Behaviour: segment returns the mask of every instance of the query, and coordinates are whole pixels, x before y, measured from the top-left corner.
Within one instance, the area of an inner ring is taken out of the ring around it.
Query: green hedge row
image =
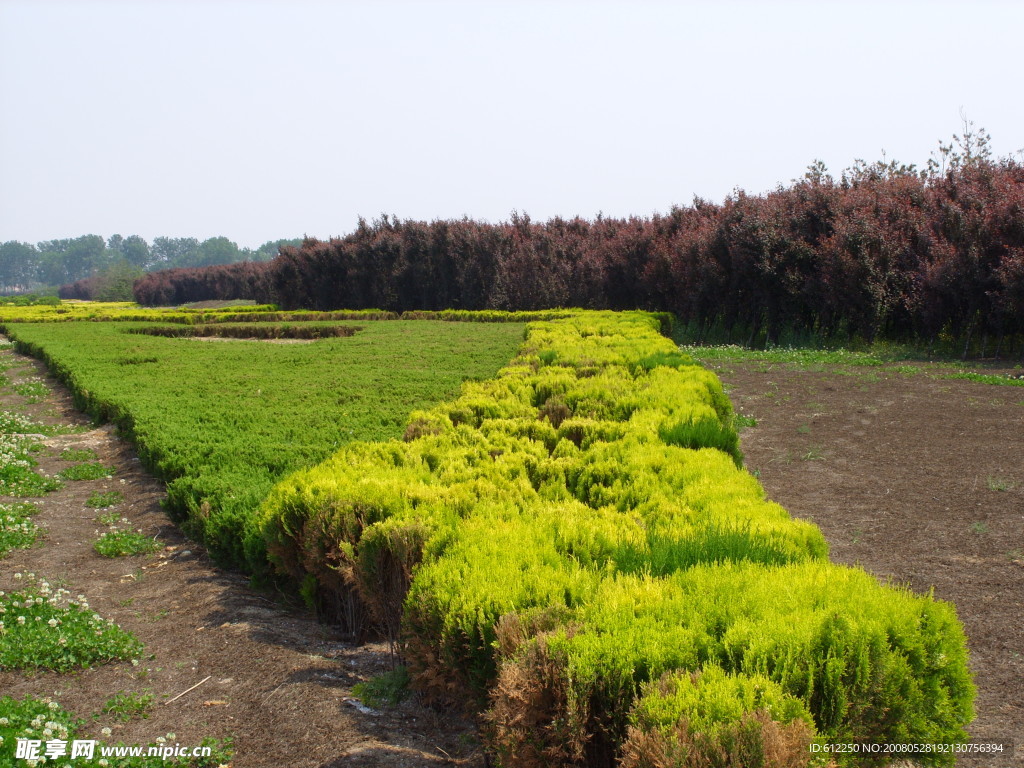
[[[587,312],[530,325],[521,353],[491,381],[466,384],[459,399],[411,415],[404,442],[351,444],[317,467],[297,473],[276,486],[262,508],[260,523],[272,561],[356,635],[371,621],[402,645],[418,686],[429,694],[474,701],[487,711],[490,744],[504,765],[747,765],[809,764],[813,739],[943,743],[963,738],[973,696],[962,630],[950,605],[878,583],[863,571],[829,564],[821,531],[766,500],[758,482],[743,470],[731,407],[718,381],[659,334],[662,319],[648,314]]]
[[[249,323],[239,324],[211,323],[188,325],[147,325],[128,329],[128,333],[175,338],[225,338],[271,340],[287,339],[310,340],[352,336],[362,328],[355,326],[306,324],[291,325],[286,323],[272,325]]]
[[[435,320],[451,322],[528,322],[552,320],[571,317],[576,310],[548,310],[526,311],[480,310],[411,311],[400,313],[377,309],[322,311],[298,310],[281,310],[274,304],[232,306],[214,309],[189,307],[171,308],[143,308],[128,302],[78,302],[62,304],[55,297],[53,302],[27,309],[19,304],[16,312],[10,310],[0,313],[0,322],[61,322],[81,320],[138,322],[152,320],[185,325],[212,323],[302,322],[357,320]],[[671,332],[673,318],[670,313],[653,313],[659,320],[666,335]]]

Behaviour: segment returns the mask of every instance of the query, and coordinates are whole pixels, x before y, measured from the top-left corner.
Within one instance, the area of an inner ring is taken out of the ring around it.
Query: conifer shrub
[[[411,415],[403,442],[349,445],[325,463],[280,482],[263,506],[259,525],[274,564],[300,582],[313,577],[327,604],[356,600],[389,638],[400,644],[415,686],[426,694],[487,710],[489,743],[506,767],[558,764],[588,766],[803,765],[812,740],[945,744],[964,738],[973,696],[962,630],[950,605],[879,583],[862,570],[829,564],[822,531],[769,501],[755,478],[743,470],[732,410],[716,376],[696,366],[658,333],[660,321],[646,314],[583,313],[530,325],[519,355],[491,381],[466,383],[459,398]]]
[[[810,745],[815,741],[813,721],[802,701],[784,692],[778,684],[761,675],[734,675],[714,666],[707,666],[698,672],[665,673],[658,682],[644,684],[632,711],[619,765],[623,768],[689,768],[696,765],[711,768],[793,768],[810,765],[815,756]]]
[[[967,672],[965,638],[951,605],[881,584],[863,570],[815,561],[772,568],[750,563],[699,565],[663,579],[627,576],[602,580],[591,600],[581,603],[564,625],[525,641],[500,664],[490,717],[497,727],[496,743],[511,755],[518,750],[564,751],[568,764],[611,765],[626,739],[632,707],[650,683],[670,671],[697,671],[710,665],[735,675],[768,677],[786,694],[800,700],[813,718],[814,733],[833,743],[952,743],[966,738],[963,726],[972,718],[973,685]],[[523,690],[529,691],[535,726],[528,735],[517,729],[501,730],[507,711],[523,707]],[[951,754],[930,756],[935,764],[950,762]]]

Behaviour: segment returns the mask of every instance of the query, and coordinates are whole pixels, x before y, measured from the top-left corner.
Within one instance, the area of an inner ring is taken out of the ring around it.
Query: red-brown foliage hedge
[[[210,299],[247,298],[291,308],[321,309],[378,307],[387,310],[594,308],[666,310],[686,322],[743,328],[772,342],[786,329],[855,335],[934,339],[943,332],[959,338],[982,332],[999,336],[1024,333],[1024,166],[1010,160],[963,163],[948,174],[927,176],[879,164],[852,169],[839,180],[814,172],[789,186],[758,197],[738,192],[719,205],[704,201],[649,218],[533,221],[524,215],[493,226],[469,220],[420,222],[387,217],[360,224],[352,234],[327,241],[308,239],[298,248],[283,248],[274,261],[151,273],[135,283],[135,298],[142,304],[174,304]]]

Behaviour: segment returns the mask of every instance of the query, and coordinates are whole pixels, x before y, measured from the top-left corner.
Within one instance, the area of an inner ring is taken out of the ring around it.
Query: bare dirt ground
[[[72,675],[0,672],[0,689],[4,694],[52,696],[88,722],[82,732],[98,738],[101,727],[112,727],[114,741],[141,745],[172,731],[181,745],[196,745],[205,737],[234,737],[236,768],[340,768],[456,765],[483,768],[484,758],[472,723],[409,701],[386,712],[361,711],[352,698],[351,685],[391,668],[386,646],[347,646],[303,611],[249,589],[245,578],[213,567],[202,548],[185,540],[161,510],[162,484],[143,472],[131,448],[105,427],[93,428],[73,408],[67,391],[48,379],[54,395],[33,406],[7,388],[0,392],[0,406],[24,411],[39,422],[82,425],[88,431],[50,438],[40,468],[52,475],[68,464],[57,457],[64,447],[90,447],[119,471],[111,480],[73,482],[40,500],[37,521],[49,531],[41,547],[14,551],[0,563],[0,589],[13,589],[15,571],[30,571],[88,597],[92,608],[136,634],[147,646],[140,665],[111,664]],[[812,519],[826,532],[835,561],[857,563],[878,575],[954,602],[967,630],[978,691],[978,716],[970,732],[978,739],[1018,743],[1017,757],[960,762],[999,768],[1024,764],[1024,389],[930,378],[939,369],[921,364],[916,375],[897,369],[817,369],[746,362],[718,367],[738,411],[757,417],[758,425],[742,432],[748,467],[759,475],[769,494],[798,516]],[[91,548],[102,528],[84,500],[96,490],[120,490],[126,497],[118,509],[146,534],[157,535],[167,548],[155,555],[105,560]],[[105,701],[120,690],[155,696],[148,718],[121,723],[101,712]],[[16,356],[20,365],[6,373],[13,381],[46,374],[40,362]]]
[[[964,763],[1002,768],[1024,765],[1024,388],[933,378],[951,368],[930,363],[879,368],[804,367],[756,362],[710,364],[723,381],[738,412],[755,417],[758,424],[741,432],[747,469],[758,474],[768,494],[796,516],[813,520],[825,532],[834,561],[859,565],[878,576],[954,603],[966,630],[977,690],[977,718],[968,731],[977,740],[1017,744],[1014,759],[987,757]]]

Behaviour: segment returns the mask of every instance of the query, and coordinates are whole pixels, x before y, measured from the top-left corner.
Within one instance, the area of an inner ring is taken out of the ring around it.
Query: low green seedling
[[[400,665],[394,669],[375,677],[368,681],[359,683],[353,686],[352,692],[357,697],[367,706],[376,709],[396,706],[409,695],[410,676],[407,667]]]
[[[739,430],[745,428],[752,428],[757,426],[758,422],[757,418],[751,415],[742,414],[737,412],[734,416],[734,429]]]
[[[94,543],[94,550],[100,555],[106,557],[115,557],[130,556],[153,553],[162,548],[160,542],[137,531],[123,530],[113,530],[105,533]]]
[[[99,462],[88,462],[73,465],[61,471],[57,476],[63,479],[75,481],[103,479],[112,477],[116,471],[115,467],[107,466]]]
[[[123,501],[123,494],[119,491],[96,491],[89,496],[85,503],[87,507],[98,509],[104,509],[115,506]]]
[[[58,457],[62,460],[72,462],[83,462],[96,461],[98,457],[95,451],[91,449],[65,448]]]
[[[105,702],[103,712],[113,716],[121,722],[127,722],[135,718],[145,719],[149,717],[149,711],[155,701],[152,693],[137,694],[130,692],[120,691]]]
[[[1013,482],[1001,476],[989,476],[987,479],[987,486],[989,490],[1000,492],[1012,490],[1015,486]]]
[[[806,461],[817,461],[824,460],[825,456],[818,447],[811,447],[808,451],[801,456],[801,460]]]

